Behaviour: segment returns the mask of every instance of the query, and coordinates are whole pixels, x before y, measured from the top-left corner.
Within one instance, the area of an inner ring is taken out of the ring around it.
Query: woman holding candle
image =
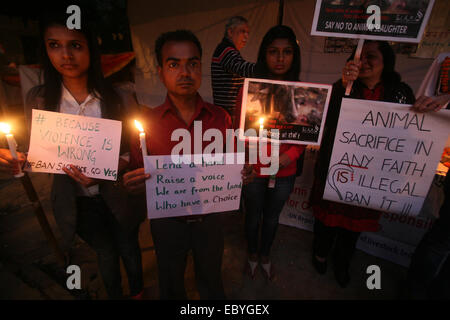
[[[378,222],[380,215],[379,211],[323,200],[322,197],[329,166],[342,99],[348,82],[353,81],[353,86],[349,97],[353,98],[410,104],[414,103],[414,96],[410,87],[401,81],[400,75],[394,70],[395,64],[395,53],[388,43],[383,41],[365,41],[362,51],[360,62],[353,62],[354,52],[343,69],[342,78],[334,84],[327,115],[322,143],[318,160],[316,164],[315,180],[311,196],[311,202],[315,218],[313,252],[312,259],[313,265],[318,273],[322,274],[326,272],[327,264],[326,260],[334,243],[333,262],[335,277],[340,287],[346,287],[350,279],[348,269],[360,232],[367,231],[377,231],[379,227]]]
[[[246,212],[246,219],[245,226],[248,245],[248,256],[245,271],[250,277],[254,278],[258,260],[258,243],[259,245],[259,260],[264,277],[269,281],[273,279],[275,274],[270,258],[270,249],[275,238],[280,213],[293,188],[296,176],[297,162],[305,147],[300,145],[288,144],[281,144],[279,151],[279,169],[276,175],[272,177],[262,175],[259,168],[263,167],[260,163],[246,167],[250,173],[244,181],[243,194]],[[257,77],[274,80],[298,81],[300,72],[300,50],[294,32],[288,26],[275,26],[268,31],[264,37],[260,46],[257,63],[261,65],[261,72]],[[237,99],[235,118],[239,120],[242,100],[242,88]],[[261,237],[259,237],[259,227],[261,223]],[[265,125],[261,119],[260,126]],[[268,185],[272,179],[273,186]]]
[[[127,208],[126,195],[114,182],[88,178],[74,166],[63,169],[67,175],[54,175],[51,198],[56,221],[63,237],[65,247],[69,249],[76,233],[96,251],[98,258],[98,265],[109,299],[118,299],[123,297],[121,282],[120,263],[121,256],[127,273],[131,296],[140,297],[143,287],[141,256],[138,240],[138,233],[141,217],[137,217]],[[31,122],[31,109],[43,109],[49,111],[121,120],[126,112],[130,113],[132,97],[122,96],[102,77],[97,39],[91,31],[89,22],[83,19],[89,11],[83,10],[80,30],[69,30],[66,26],[66,5],[61,5],[46,13],[42,22],[43,60],[44,84],[29,90],[26,101],[27,118]],[[16,172],[10,169],[16,162],[9,160],[8,152],[0,150],[0,167],[3,171]],[[19,152],[19,162],[24,160],[25,156]],[[126,151],[126,145],[121,145],[121,152]],[[127,141],[126,137],[120,141]]]

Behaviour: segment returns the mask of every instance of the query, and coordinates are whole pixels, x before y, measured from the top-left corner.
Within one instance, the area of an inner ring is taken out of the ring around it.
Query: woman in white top
[[[122,257],[128,277],[130,288],[130,295],[138,297],[142,294],[143,285],[141,255],[138,240],[138,234],[140,218],[127,211],[126,195],[115,182],[89,178],[73,166],[63,169],[67,175],[54,175],[51,198],[55,219],[62,234],[65,249],[70,247],[76,233],[97,252],[99,268],[109,299],[123,298],[120,269],[120,257]],[[61,6],[45,13],[41,23],[41,34],[44,46],[42,63],[44,79],[44,84],[31,89],[27,96],[25,109],[27,120],[31,121],[31,108],[64,113],[121,120],[125,109],[124,100],[102,76],[97,39],[91,31],[88,21],[83,20],[86,10],[81,15],[81,30],[69,30],[66,26],[66,6]],[[13,160],[8,149],[0,149],[0,170],[14,174],[17,170],[18,162]],[[25,154],[18,152],[20,165],[26,160]],[[121,152],[126,151],[126,146],[122,144]],[[125,143],[128,138],[121,138]]]

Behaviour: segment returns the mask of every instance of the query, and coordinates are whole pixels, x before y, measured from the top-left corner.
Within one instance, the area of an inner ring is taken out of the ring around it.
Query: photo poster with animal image
[[[242,178],[241,171],[243,167],[242,161],[246,156],[242,153],[228,153],[225,154],[203,155],[203,160],[199,164],[194,163],[192,155],[185,155],[173,159],[171,155],[149,156],[144,156],[144,164],[145,172],[152,175],[146,181],[147,214],[149,219],[206,214],[211,213],[231,211],[239,209],[242,186]]]
[[[366,100],[343,98],[323,198],[327,200],[388,212],[415,216],[419,214],[434,177],[450,131],[450,110],[442,110],[438,112],[416,113],[407,105]]]
[[[318,36],[353,38],[362,38],[372,40],[378,40],[419,43],[421,39],[433,7],[434,0],[317,0],[312,24],[311,35]],[[375,24],[374,15],[374,11],[367,12],[367,8],[375,4],[380,10],[380,28],[369,29],[368,24]]]
[[[240,117],[240,140],[256,141],[261,135],[265,141],[273,142],[309,145],[320,145],[332,89],[332,85],[299,82],[246,78],[244,82],[242,105]],[[264,120],[261,125],[260,119]]]
[[[29,151],[25,167],[26,171],[47,173],[66,174],[61,168],[74,165],[85,175],[92,178],[117,181],[117,173],[121,140],[122,125],[120,121],[54,112],[32,109],[32,122]]]

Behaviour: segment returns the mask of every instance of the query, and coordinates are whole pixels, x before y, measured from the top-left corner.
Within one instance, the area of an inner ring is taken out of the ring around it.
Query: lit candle
[[[12,157],[17,160],[18,158],[16,150],[17,146],[17,144],[14,138],[13,134],[10,133],[11,129],[10,125],[6,123],[0,123],[0,130],[5,134]],[[19,172],[19,173],[13,176],[16,177],[21,177],[24,175],[21,169],[20,165],[18,166]]]
[[[140,143],[142,151],[143,156],[147,156],[148,154],[147,152],[146,137],[144,130],[140,122],[136,120],[134,120],[136,128],[140,131],[139,138],[140,136]]]
[[[262,137],[262,135],[264,127],[264,121],[265,121],[264,117],[262,117],[259,119],[260,127],[259,132],[259,136]]]

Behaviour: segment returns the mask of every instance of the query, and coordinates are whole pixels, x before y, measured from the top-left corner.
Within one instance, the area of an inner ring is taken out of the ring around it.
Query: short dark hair
[[[167,32],[160,35],[155,42],[155,53],[157,61],[159,66],[162,66],[162,48],[164,44],[170,41],[181,42],[189,41],[195,44],[198,48],[200,55],[200,59],[202,55],[202,48],[200,42],[196,36],[192,32],[188,30],[177,30],[175,31]]]

